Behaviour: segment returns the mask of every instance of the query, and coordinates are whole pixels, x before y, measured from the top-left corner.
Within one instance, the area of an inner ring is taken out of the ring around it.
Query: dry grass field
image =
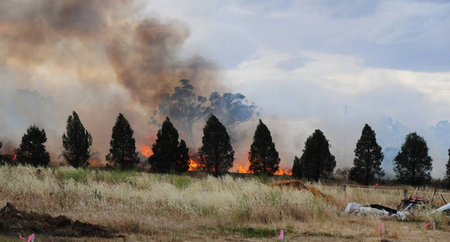
[[[275,241],[281,228],[286,231],[284,241],[447,241],[450,236],[449,218],[444,216],[430,217],[426,211],[403,222],[391,218],[387,219],[371,216],[358,217],[344,214],[344,208],[348,202],[356,202],[364,204],[376,203],[395,208],[404,191],[399,188],[356,188],[348,187],[345,192],[340,186],[329,186],[318,184],[307,184],[334,198],[333,203],[306,190],[276,187],[269,185],[278,178],[254,177],[236,178],[225,176],[219,179],[204,175],[165,175],[131,171],[106,171],[63,167],[39,169],[21,166],[16,167],[4,166],[0,168],[0,207],[5,206],[6,202],[12,202],[18,209],[42,213],[47,213],[53,216],[64,215],[72,219],[95,224],[118,230],[121,237],[112,238],[119,241],[223,241],[228,240],[255,241]],[[63,238],[37,234],[37,241],[109,241],[110,239],[92,238]],[[409,187],[410,193],[431,198],[434,189],[415,190]],[[422,226],[430,221],[437,221],[437,227],[434,231],[426,229]],[[377,228],[382,221],[385,225],[385,235],[379,235]],[[0,240],[16,240],[15,235],[0,236]],[[434,196],[436,205],[444,204],[439,197]],[[450,201],[450,192],[439,191]]]

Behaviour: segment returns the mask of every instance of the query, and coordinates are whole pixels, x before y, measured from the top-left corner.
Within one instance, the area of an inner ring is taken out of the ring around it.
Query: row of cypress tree
[[[418,135],[414,132],[407,135],[404,143],[394,160],[394,170],[397,180],[403,184],[409,184],[415,186],[423,185],[427,183],[431,180],[432,160],[428,153],[429,149],[424,138]],[[330,176],[336,164],[335,157],[330,153],[328,141],[321,130],[317,130],[307,139],[301,158],[295,157],[292,172],[294,177],[317,181],[319,178],[325,178]],[[367,185],[372,184],[382,178],[385,174],[381,167],[384,156],[382,149],[378,144],[376,140],[376,135],[373,129],[367,124],[365,124],[361,136],[356,145],[355,152],[354,164],[349,173],[349,179],[353,180],[359,183]],[[446,166],[445,178],[445,182],[450,188],[450,148],[449,151],[449,160]]]
[[[413,132],[406,136],[405,141],[400,150],[394,159],[394,170],[397,180],[403,184],[409,184],[415,186],[423,185],[431,180],[432,160],[428,153],[429,149],[424,138]],[[376,181],[382,178],[385,174],[381,167],[381,163],[384,157],[381,147],[377,144],[375,131],[367,124],[364,125],[361,136],[356,145],[354,162],[354,166],[350,171],[349,178],[359,183],[367,185],[372,184]],[[449,151],[449,162],[447,163],[446,178],[448,185],[450,185],[450,148]]]
[[[234,151],[231,145],[229,136],[224,126],[213,114],[207,121],[203,131],[202,146],[199,151],[201,169],[217,176],[224,174],[233,166],[234,158]],[[189,150],[184,140],[179,140],[178,131],[167,117],[157,134],[157,138],[152,147],[153,154],[148,159],[153,172],[184,172],[188,170],[190,161]],[[62,155],[67,162],[75,168],[87,166],[91,155],[92,136],[84,127],[77,113],[74,111],[67,119],[66,131],[62,137],[62,144],[63,148]],[[122,169],[134,168],[139,162],[133,135],[134,132],[125,116],[120,113],[117,118],[112,130],[109,152],[106,156],[106,160]],[[277,171],[280,160],[271,136],[267,126],[260,120],[249,155],[251,165],[250,170],[254,173],[272,175]],[[29,164],[36,166],[47,166],[50,161],[50,156],[46,149],[44,144],[47,140],[45,130],[31,124],[22,138],[22,142],[16,152],[18,163]]]
[[[230,143],[230,138],[225,128],[213,114],[207,121],[203,130],[202,147],[198,150],[199,157],[198,161],[201,170],[209,172],[217,176],[224,174],[233,166],[234,158],[234,151]],[[178,132],[167,117],[157,134],[157,138],[152,147],[153,154],[148,159],[153,172],[184,172],[188,170],[190,161],[189,150],[184,140],[178,141],[179,137]],[[407,135],[401,150],[394,159],[395,163],[394,170],[400,182],[413,185],[422,185],[431,179],[432,160],[428,153],[426,141],[415,133]],[[330,176],[336,165],[336,160],[329,150],[330,144],[321,130],[317,129],[306,141],[301,158],[295,157],[292,170],[293,176],[316,181]],[[381,163],[384,157],[381,147],[377,144],[375,131],[366,123],[356,146],[355,151],[354,165],[349,174],[350,179],[362,184],[370,184],[380,179],[385,175],[381,167]],[[92,136],[84,127],[77,113],[74,110],[67,120],[66,131],[62,136],[63,144],[63,150],[62,155],[69,164],[77,168],[87,165],[91,154]],[[279,168],[280,159],[269,130],[260,119],[253,138],[248,157],[250,164],[249,171],[255,174],[273,175]],[[106,160],[122,169],[134,168],[139,162],[132,129],[127,119],[120,113],[113,128],[109,152],[106,156]],[[49,153],[45,150],[46,135],[44,130],[33,125],[28,128],[16,153],[18,162],[38,166],[47,166],[50,161]],[[450,185],[450,157],[446,167],[446,178]]]
[[[66,130],[62,137],[62,144],[63,148],[62,155],[67,162],[75,168],[87,166],[91,155],[92,136],[84,127],[77,113],[73,111],[72,115],[70,115],[67,121]],[[113,129],[109,153],[105,159],[119,166],[123,169],[131,168],[135,166],[139,161],[136,150],[135,143],[133,136],[133,131],[129,123],[120,112],[117,118]],[[16,159],[18,163],[34,165],[35,166],[47,166],[50,161],[50,156],[46,149],[44,144],[47,140],[45,130],[40,128],[35,125],[31,125],[23,136],[20,145],[15,151]]]
[[[197,166],[197,170],[205,171],[217,176],[225,174],[233,167],[234,155],[235,154],[230,142],[230,138],[224,125],[212,114],[206,122],[203,132],[202,145],[198,153]],[[184,172],[188,170],[190,159],[186,145],[183,139],[178,143],[178,133],[175,127],[171,123],[169,118],[166,118],[157,134],[157,138],[152,148],[153,154],[149,159],[153,172]],[[251,146],[249,154],[250,165],[249,169],[252,173],[259,174],[273,175],[277,171],[280,160],[271,136],[270,132],[265,124],[260,120],[254,136],[254,141]]]

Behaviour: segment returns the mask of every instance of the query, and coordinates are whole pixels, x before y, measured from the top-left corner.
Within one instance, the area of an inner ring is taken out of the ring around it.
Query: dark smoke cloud
[[[117,78],[102,81],[117,82],[129,90],[134,98],[141,103],[147,105],[153,105],[163,93],[170,91],[180,79],[185,78],[193,80],[200,86],[213,86],[217,70],[213,64],[200,57],[193,57],[182,61],[178,56],[178,52],[189,34],[187,27],[180,23],[173,21],[163,22],[155,18],[139,19],[132,18],[136,10],[136,6],[133,1],[119,1],[79,0],[51,1],[53,0],[17,1],[10,1],[0,2],[0,38],[7,51],[6,56],[12,60],[29,65],[38,65],[44,62],[51,61],[68,68],[76,68],[81,71],[86,71],[85,64],[95,64],[102,61],[102,65],[110,63]],[[94,82],[99,80],[81,80]]]
[[[186,60],[181,60],[177,58],[177,53],[187,37],[189,33],[185,27],[175,23],[167,24],[162,23],[155,19],[150,20],[148,19],[141,22],[131,33],[131,41],[116,40],[108,47],[108,55],[113,66],[117,74],[119,82],[132,91],[135,98],[141,103],[147,105],[155,104],[160,99],[162,95],[170,91],[179,80],[186,78],[194,81],[199,86],[213,86],[216,72],[214,65],[200,57],[196,57]]]
[[[194,97],[202,96],[209,97],[206,101],[211,103],[202,108],[210,110],[203,113],[215,113],[223,116],[224,123],[247,120],[248,116],[239,116],[235,121],[227,115],[241,111],[234,108],[246,98],[238,94],[219,94],[227,91],[217,82],[220,72],[212,62],[200,56],[181,56],[183,45],[189,34],[188,26],[176,21],[143,16],[137,2],[129,0],[108,1],[98,0],[63,0],[59,1],[47,0],[2,0],[0,4],[0,80],[4,88],[0,90],[0,106],[7,108],[0,110],[0,116],[5,117],[0,123],[0,138],[11,137],[17,145],[21,136],[30,124],[37,124],[47,131],[49,150],[58,155],[61,151],[61,138],[68,115],[74,110],[78,112],[82,121],[93,136],[94,151],[98,151],[98,157],[104,157],[104,152],[108,151],[112,125],[118,113],[123,112],[134,128],[138,144],[146,143],[146,136],[155,132],[148,124],[151,111],[163,107],[159,103],[164,103],[168,95],[177,88],[180,80],[189,78]],[[158,119],[167,114],[166,110],[160,110]],[[17,90],[29,90],[24,93]],[[56,159],[57,155],[52,155],[52,159]],[[219,92],[211,96],[214,91]]]

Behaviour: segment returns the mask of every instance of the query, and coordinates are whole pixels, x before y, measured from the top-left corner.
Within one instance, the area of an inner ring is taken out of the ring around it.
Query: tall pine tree
[[[297,178],[300,179],[303,177],[301,166],[301,162],[299,157],[295,156],[292,169],[292,175]]]
[[[109,154],[105,156],[107,160],[115,164],[119,165],[121,169],[130,169],[135,167],[139,163],[139,159],[137,155],[135,143],[135,139],[133,137],[134,132],[131,127],[128,121],[121,112],[116,119],[116,122],[112,130],[112,137],[110,143],[110,147]]]
[[[263,174],[271,176],[278,170],[280,161],[279,155],[272,140],[271,134],[269,130],[265,124],[259,119],[259,123],[257,127],[254,135],[253,142],[250,148],[249,157],[250,165],[249,170],[255,174]]]
[[[63,156],[69,164],[76,168],[86,166],[90,157],[90,147],[92,144],[92,138],[90,134],[84,127],[77,113],[74,110],[72,114],[68,118],[66,128],[66,133],[64,133],[62,137],[63,145],[63,150],[62,154]]]
[[[300,165],[301,175],[309,180],[317,181],[321,178],[325,178],[331,175],[336,165],[336,161],[334,156],[330,153],[329,148],[330,147],[329,142],[326,138],[321,130],[318,129],[306,140],[302,155],[300,159]]]
[[[398,180],[403,183],[415,186],[420,186],[431,180],[432,158],[428,154],[429,149],[425,140],[425,139],[419,136],[415,133],[411,133],[406,136],[405,143],[402,145],[401,150],[394,159],[395,163],[394,171]]]
[[[446,172],[445,177],[447,188],[450,188],[450,149],[448,149],[448,153],[449,159],[446,165]]]
[[[0,152],[0,165],[4,165],[4,163],[5,163],[3,159],[3,156]],[[2,147],[2,142],[0,142],[0,150]]]
[[[199,151],[202,163],[204,164],[205,170],[211,173],[216,177],[225,173],[233,166],[234,156],[234,151],[230,143],[230,138],[225,128],[221,122],[213,115],[207,120],[207,121],[205,126],[203,130],[202,146]]]
[[[376,140],[376,135],[374,131],[368,124],[365,124],[361,136],[356,145],[355,151],[354,166],[350,172],[350,179],[362,184],[368,185],[372,183],[377,179],[381,178],[384,174],[381,167],[381,163],[384,157],[382,149],[378,144]]]
[[[158,131],[156,140],[152,147],[153,155],[149,157],[149,162],[153,171],[165,173],[170,172],[184,172],[188,170],[189,166],[189,160],[188,149],[184,141],[185,140],[178,141],[179,136],[178,132],[171,122],[168,116],[163,123],[162,128]]]
[[[175,167],[174,165],[175,172],[176,172],[180,173],[185,172],[189,169],[190,159],[189,155],[188,154],[189,150],[184,140],[182,139],[179,144],[178,149],[178,156],[175,162]]]
[[[29,164],[37,167],[42,166],[46,167],[50,161],[50,156],[46,149],[44,144],[47,140],[45,130],[43,129],[39,129],[36,125],[32,125],[27,129],[27,133],[23,135],[21,143],[16,153],[18,162],[24,164]]]

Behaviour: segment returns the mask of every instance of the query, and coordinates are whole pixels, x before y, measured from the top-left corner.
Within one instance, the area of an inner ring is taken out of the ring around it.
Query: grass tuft
[[[337,233],[319,232],[304,232],[303,235],[308,236],[313,236],[326,237],[335,238],[350,239],[354,239],[355,237],[351,235],[342,235],[341,233]]]
[[[250,237],[265,238],[274,237],[278,235],[281,229],[271,229],[263,228],[243,227],[239,227],[235,228],[221,228],[219,229],[221,233],[226,234],[238,234],[242,235],[246,237]]]

